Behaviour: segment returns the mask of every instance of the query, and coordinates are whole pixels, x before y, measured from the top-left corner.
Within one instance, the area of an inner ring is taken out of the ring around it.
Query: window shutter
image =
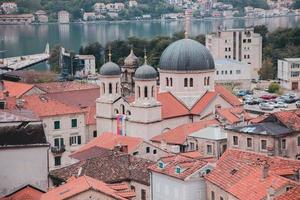
[[[77,143],[78,141],[78,144],[81,144],[81,136],[78,136],[77,140],[78,139]]]
[[[63,147],[64,143],[64,138],[60,138],[61,140],[61,144]]]
[[[69,145],[71,146],[72,145],[71,136],[69,139]]]

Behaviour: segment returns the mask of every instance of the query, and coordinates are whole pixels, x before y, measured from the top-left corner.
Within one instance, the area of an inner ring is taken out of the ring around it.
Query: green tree
[[[61,70],[59,65],[60,55],[60,51],[61,45],[55,45],[50,51],[50,57],[48,62],[49,62],[51,69],[51,71],[58,73],[60,73]]]
[[[280,89],[280,85],[277,83],[273,82],[269,85],[268,90],[268,92],[273,93],[275,93],[279,91]]]
[[[273,61],[269,58],[268,58],[263,61],[262,67],[259,72],[260,78],[263,80],[273,79],[274,78],[274,74],[275,74],[272,62]]]
[[[268,28],[264,25],[259,25],[254,27],[254,32],[260,34],[262,37],[262,43],[263,47],[266,45],[267,39]]]
[[[300,9],[300,0],[295,0],[293,4],[292,3],[292,8],[295,9]]]

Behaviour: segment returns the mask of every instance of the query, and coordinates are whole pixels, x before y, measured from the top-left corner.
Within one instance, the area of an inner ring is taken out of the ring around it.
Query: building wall
[[[99,191],[92,190],[88,190],[88,191],[81,193],[78,194],[70,198],[67,199],[72,200],[81,200],[85,199],[102,200],[116,200],[116,198],[111,197],[103,193],[97,192]]]
[[[207,196],[206,200],[219,200],[222,196],[224,200],[239,200],[233,196],[220,188],[217,186],[213,184],[208,181],[207,182],[206,180]],[[214,192],[215,199],[212,199],[212,192]]]
[[[204,180],[200,179],[191,181],[184,181],[165,175],[158,173],[152,172],[152,187],[151,185],[152,200],[163,200],[167,199],[182,200],[200,200],[205,199],[205,184]]]
[[[284,149],[280,151],[281,155],[285,156],[285,154],[288,158],[300,160],[300,133],[296,133],[294,134],[290,134],[292,135],[283,138],[281,139],[286,139],[286,149]],[[282,149],[282,145],[281,144],[281,149]]]
[[[55,168],[65,166],[69,164],[71,164],[75,162],[75,160],[70,158],[69,155],[73,152],[79,149],[82,145],[86,144],[87,140],[86,136],[86,132],[85,117],[83,113],[79,114],[64,115],[44,118],[43,119],[44,128],[47,139],[47,140],[51,145],[52,148],[54,145],[54,139],[57,138],[64,138],[65,152],[57,154],[53,153],[52,154],[50,150],[49,157],[49,165],[51,170]],[[79,145],[74,145],[70,146],[70,142],[69,141],[71,136],[81,136],[81,144]],[[61,165],[56,167],[55,165],[54,167],[54,157],[57,156],[61,156]],[[71,125],[71,120],[73,119],[77,119],[77,128],[72,128]],[[60,121],[60,129],[54,129],[54,121]]]
[[[299,61],[298,61],[278,60],[278,63],[277,68],[278,68],[277,72],[277,76],[280,81],[281,86],[286,89],[288,90],[292,90],[293,88],[293,83],[296,84],[294,83],[298,84],[298,88],[296,89],[300,89],[300,58]]]
[[[46,191],[48,187],[48,147],[43,147],[11,148],[1,148],[0,151],[0,181],[0,196],[4,195],[21,187],[22,186],[29,184]]]
[[[59,13],[58,11],[58,22],[61,23],[69,23],[70,14],[68,12],[64,11],[60,11]]]
[[[225,58],[230,59],[241,61],[245,61],[251,65],[252,73],[252,78],[257,78],[258,72],[262,65],[262,37],[258,34],[256,34],[251,30],[235,29],[237,30],[231,30],[219,31],[216,33],[206,35],[206,46],[210,51],[215,59]],[[251,41],[247,42],[249,38]],[[250,34],[247,34],[248,30]],[[248,57],[249,54],[249,59]]]
[[[140,144],[136,151],[139,153],[135,156],[138,157],[143,158],[149,160],[156,161],[162,157],[169,155],[169,153],[168,152],[161,149],[152,144],[147,142],[144,142]],[[149,148],[150,152],[148,154],[147,152],[147,148]],[[156,150],[156,154],[155,152]]]
[[[142,191],[143,189],[146,193],[146,198],[145,200],[152,200],[150,194],[150,186],[145,185],[134,181],[132,181],[128,184],[130,184],[132,190],[133,188],[136,194],[136,197],[131,200],[144,200],[141,198],[142,196]]]

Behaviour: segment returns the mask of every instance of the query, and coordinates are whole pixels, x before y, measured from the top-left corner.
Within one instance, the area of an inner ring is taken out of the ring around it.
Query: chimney
[[[128,151],[128,145],[122,145],[121,148],[121,152],[126,153],[127,155]]]
[[[268,177],[269,169],[270,166],[269,165],[267,162],[268,161],[264,161],[262,164],[261,169],[262,167],[262,178],[261,176],[262,180]]]
[[[118,144],[116,144],[113,150],[115,152],[121,152],[122,146],[119,142]]]
[[[9,91],[3,91],[4,97],[9,97]]]
[[[275,196],[275,190],[271,185],[267,190],[267,200],[273,200]]]

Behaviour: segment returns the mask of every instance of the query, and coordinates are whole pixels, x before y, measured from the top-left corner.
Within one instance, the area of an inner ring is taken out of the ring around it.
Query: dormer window
[[[158,162],[158,167],[161,169],[165,168],[164,167],[164,163],[161,161]]]
[[[179,174],[181,173],[181,169],[178,165],[176,168],[176,173]]]

